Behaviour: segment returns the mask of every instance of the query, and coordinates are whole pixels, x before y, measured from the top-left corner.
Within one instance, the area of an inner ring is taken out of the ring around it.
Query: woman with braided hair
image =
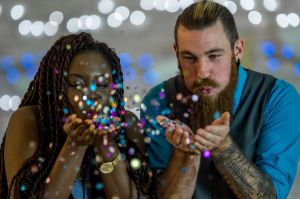
[[[124,109],[124,94],[122,73],[119,59],[114,51],[105,44],[94,40],[89,33],[81,33],[62,37],[55,43],[42,59],[37,73],[24,96],[19,108],[11,117],[1,146],[1,157],[0,198],[75,198],[110,198],[114,197],[123,198],[157,197],[154,178],[145,161],[143,138],[135,115]]]

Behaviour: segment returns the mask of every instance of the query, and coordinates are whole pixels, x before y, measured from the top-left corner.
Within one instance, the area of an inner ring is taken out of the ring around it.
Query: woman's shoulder
[[[35,142],[39,141],[38,140],[39,127],[38,126],[38,107],[36,106],[23,106],[25,107],[20,107],[18,110],[13,113],[9,121],[6,131],[8,137],[12,137],[15,139],[14,140],[19,138],[25,141],[28,140]]]
[[[19,142],[23,143],[30,140],[30,141],[37,142],[38,140],[38,107],[36,106],[23,106],[25,107],[21,107],[13,113],[9,120],[8,125],[6,131],[6,143],[9,142]]]
[[[38,110],[37,106],[25,106],[20,108],[13,113],[10,119],[6,130],[5,137],[5,141],[4,156],[6,172],[8,183],[10,183],[13,177],[22,166],[25,160],[31,157],[37,149],[39,136],[38,132],[38,120],[37,122],[38,114]]]
[[[11,122],[11,120],[18,123],[24,123],[25,126],[28,122],[31,124],[37,123],[36,120],[38,117],[38,106],[36,105],[32,105],[34,106],[25,106],[21,107],[14,112],[11,117],[10,120]]]

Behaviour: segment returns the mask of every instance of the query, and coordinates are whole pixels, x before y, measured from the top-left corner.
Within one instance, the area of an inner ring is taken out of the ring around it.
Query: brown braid
[[[91,50],[98,51],[106,57],[111,65],[113,77],[113,81],[115,85],[120,85],[113,96],[117,106],[117,112],[122,122],[125,122],[124,115],[124,102],[123,75],[120,65],[120,61],[113,49],[110,49],[106,44],[95,41],[89,33],[84,33],[74,34],[62,37],[53,45],[43,58],[41,62],[37,73],[31,82],[21,102],[20,107],[25,106],[34,105],[38,105],[39,130],[40,134],[38,148],[31,158],[25,161],[22,167],[13,178],[10,187],[15,186],[13,193],[15,198],[32,198],[30,197],[43,198],[45,182],[66,139],[66,134],[63,132],[61,119],[65,116],[62,108],[69,107],[66,90],[66,73],[73,57],[80,52],[86,50]],[[0,193],[1,198],[9,198],[12,190],[8,190],[7,181],[5,173],[4,156],[5,137],[4,135],[0,151],[1,158]],[[126,154],[130,145],[120,141],[121,140],[126,141],[125,129],[122,129],[118,140],[122,151]],[[145,170],[146,167],[142,167],[141,172],[135,171],[129,173],[134,182],[138,182],[142,175],[149,175]],[[140,183],[137,187],[143,191],[150,189],[149,193],[155,190],[148,181],[152,179],[146,177],[145,187]],[[32,166],[37,166],[38,172],[32,173],[31,171]],[[58,71],[58,76],[54,73]]]

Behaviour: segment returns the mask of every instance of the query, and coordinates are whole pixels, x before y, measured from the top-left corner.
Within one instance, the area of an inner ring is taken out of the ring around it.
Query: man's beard
[[[220,115],[224,112],[232,113],[234,91],[236,86],[238,75],[238,66],[240,61],[236,62],[233,56],[231,63],[232,63],[229,82],[225,88],[218,94],[214,100],[210,97],[203,95],[198,95],[199,98],[197,102],[194,102],[190,105],[192,112],[189,119],[191,127],[194,133],[198,129],[206,126],[211,124],[217,118],[213,118],[219,113]],[[205,86],[217,87],[219,85],[214,80],[208,79],[201,79],[200,82],[198,78],[193,84],[193,88],[199,88]]]

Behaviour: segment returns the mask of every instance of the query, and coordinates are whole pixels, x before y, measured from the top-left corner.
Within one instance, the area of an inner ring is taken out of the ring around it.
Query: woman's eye
[[[109,79],[103,76],[101,76],[97,78],[96,82],[96,86],[99,87],[104,88],[109,86]]]
[[[84,87],[85,85],[84,81],[78,80],[74,81],[70,81],[69,84],[70,86],[75,87],[80,86]]]

